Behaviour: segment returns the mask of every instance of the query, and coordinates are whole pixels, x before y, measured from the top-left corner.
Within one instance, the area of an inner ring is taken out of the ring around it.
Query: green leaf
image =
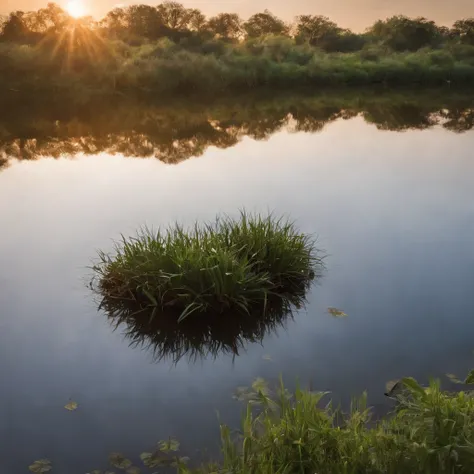
[[[64,406],[65,409],[69,411],[75,411],[78,407],[78,403],[74,401],[70,401],[69,403]]]
[[[171,438],[167,441],[161,441],[158,443],[158,447],[160,451],[165,452],[163,453],[175,452],[179,450],[180,444],[176,439]]]
[[[111,453],[109,456],[109,460],[110,464],[119,469],[124,470],[128,468],[132,465],[131,461],[126,458],[123,454],[119,453]]]
[[[348,316],[345,312],[339,309],[333,307],[329,307],[327,310],[330,315],[335,318],[344,318]]]
[[[466,384],[474,384],[474,370],[471,370],[469,374],[467,376],[464,382]]]
[[[52,467],[51,463],[52,462],[47,459],[42,459],[35,461],[29,466],[29,470],[34,473],[41,474],[51,471]]]

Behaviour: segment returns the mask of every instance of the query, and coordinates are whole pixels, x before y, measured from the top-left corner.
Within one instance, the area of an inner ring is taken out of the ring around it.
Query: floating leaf
[[[271,356],[267,354],[268,355],[263,355],[263,360],[269,361],[273,361],[272,360]]]
[[[456,384],[462,384],[463,382],[454,374],[449,373],[445,375],[447,376],[447,378],[452,382]]]
[[[126,469],[132,466],[132,462],[126,458],[123,454],[119,453],[111,453],[109,456],[109,460],[110,464],[119,469],[125,470]]]
[[[160,456],[160,453],[153,453],[145,452],[140,455],[140,457],[142,461],[146,467],[151,468],[157,467],[162,465],[164,460],[162,456]]]
[[[233,396],[234,399],[241,401],[245,400],[245,399],[249,392],[249,388],[247,387],[237,387]]]
[[[167,441],[160,441],[158,444],[159,450],[165,453],[178,451],[179,449],[180,443],[175,439],[171,438]]]
[[[464,382],[466,384],[474,384],[474,370],[471,370],[469,374],[467,376]]]
[[[328,310],[327,310],[330,315],[335,318],[344,318],[348,316],[345,312],[339,309],[333,307],[329,307]]]
[[[268,394],[268,383],[263,378],[259,377],[255,379],[256,380],[252,383],[252,387],[255,392],[260,392],[264,394]]]
[[[388,381],[386,384],[386,391],[385,395],[389,397],[395,396],[400,390],[403,387],[399,380],[391,380],[393,381]]]
[[[29,470],[34,473],[41,474],[49,472],[52,468],[51,463],[52,462],[47,459],[39,459],[41,460],[34,461],[34,463],[29,466]]]
[[[75,411],[78,407],[78,403],[74,401],[70,401],[69,403],[64,406],[65,409],[71,411]]]
[[[132,466],[126,470],[126,473],[129,474],[140,474],[141,471],[140,468],[139,468],[135,466]]]

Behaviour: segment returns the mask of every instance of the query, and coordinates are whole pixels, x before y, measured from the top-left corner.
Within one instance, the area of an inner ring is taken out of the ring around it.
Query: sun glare
[[[84,4],[83,1],[79,0],[72,0],[67,3],[66,8],[67,12],[73,17],[78,18],[86,15],[86,9]]]

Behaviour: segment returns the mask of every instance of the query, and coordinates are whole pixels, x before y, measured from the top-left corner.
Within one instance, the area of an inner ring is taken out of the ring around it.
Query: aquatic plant
[[[165,231],[144,229],[134,238],[124,239],[116,245],[114,255],[99,252],[99,261],[94,267],[94,286],[101,298],[101,306],[106,308],[135,306],[134,317],[147,313],[147,320],[162,318],[164,314],[173,314],[178,324],[193,316],[214,314],[223,318],[267,314],[278,300],[283,306],[295,295],[299,295],[307,289],[314,278],[323,269],[323,258],[315,248],[313,239],[309,236],[299,233],[292,222],[269,215],[265,217],[242,212],[238,220],[227,217],[218,218],[214,224],[195,225],[190,231],[176,224]]]

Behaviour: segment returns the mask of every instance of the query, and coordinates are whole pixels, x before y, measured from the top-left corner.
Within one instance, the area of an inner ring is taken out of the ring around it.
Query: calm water
[[[474,296],[474,185],[473,132],[455,133],[440,123],[401,133],[382,130],[358,117],[334,118],[319,133],[299,131],[292,120],[270,127],[263,141],[242,134],[232,143],[212,142],[198,150],[189,145],[188,155],[203,155],[172,166],[154,158],[139,159],[82,149],[72,157],[48,158],[46,150],[53,150],[56,142],[46,144],[38,161],[12,160],[0,174],[0,216],[3,233],[0,249],[0,473],[23,473],[36,458],[51,458],[56,472],[74,474],[105,467],[108,453],[119,450],[139,464],[138,454],[152,448],[155,442],[170,435],[180,438],[185,454],[195,457],[203,450],[216,451],[218,440],[218,416],[237,428],[242,406],[231,398],[236,386],[248,385],[258,376],[275,381],[281,373],[290,386],[297,380],[321,390],[329,390],[343,403],[367,388],[372,405],[384,408],[384,382],[408,374],[423,379],[448,372],[462,374],[473,366]],[[217,213],[235,214],[242,208],[291,214],[302,231],[319,234],[319,244],[328,254],[326,275],[308,297],[309,305],[282,329],[259,344],[249,345],[239,357],[224,356],[191,363],[184,358],[176,366],[169,360],[156,363],[149,351],[130,347],[120,331],[113,332],[104,315],[98,312],[92,294],[84,282],[97,249],[112,249],[112,238],[133,234],[140,225],[166,226],[175,220],[187,225],[197,220],[212,220]],[[350,317],[332,320],[325,311],[330,306],[342,308]],[[62,407],[71,399],[80,403],[77,411],[69,412]],[[22,157],[10,143],[4,156]],[[144,143],[144,156],[149,154],[150,144]]]

